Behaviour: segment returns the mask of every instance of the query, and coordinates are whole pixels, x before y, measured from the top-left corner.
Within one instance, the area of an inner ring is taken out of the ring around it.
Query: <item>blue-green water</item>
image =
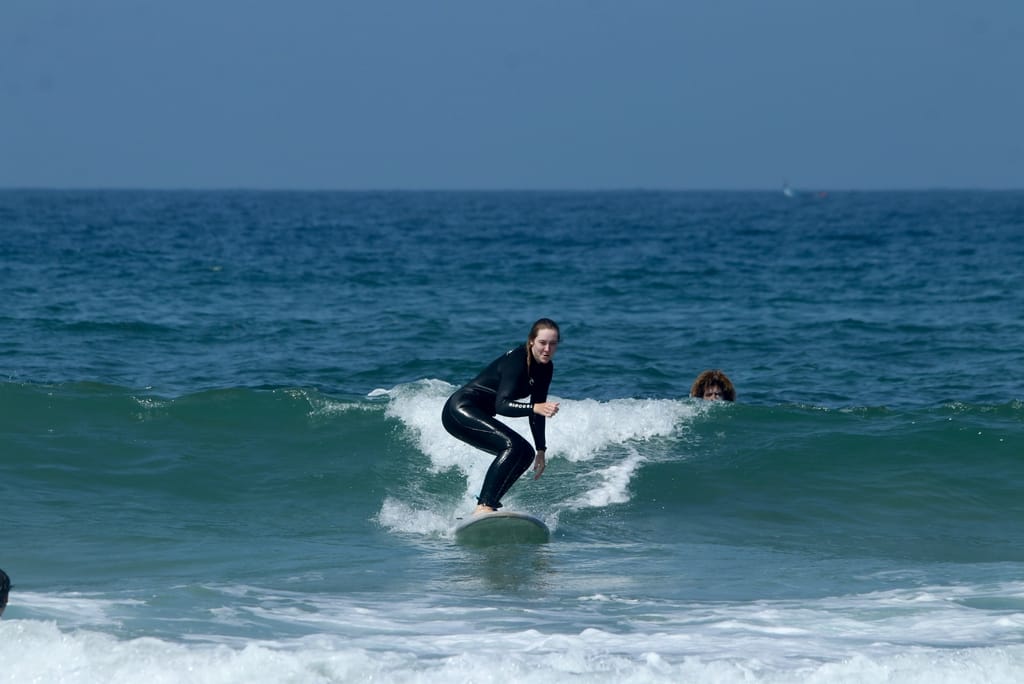
[[[1024,672],[1024,192],[843,193],[790,199],[777,193],[250,193],[0,191],[0,563],[16,585],[0,625],[0,661],[8,681],[399,682],[751,682],[1016,682]],[[550,545],[473,548],[454,544],[450,529],[470,509],[489,459],[447,435],[438,418],[445,397],[493,358],[524,339],[531,322],[543,315],[559,321],[563,334],[552,389],[563,409],[548,425],[549,465],[542,479],[522,478],[504,502],[544,518],[554,531]],[[698,371],[723,368],[738,386],[737,404],[705,403],[685,397]]]

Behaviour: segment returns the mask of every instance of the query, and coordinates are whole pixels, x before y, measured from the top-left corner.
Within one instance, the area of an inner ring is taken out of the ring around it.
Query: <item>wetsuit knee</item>
[[[479,408],[468,398],[457,392],[447,401],[442,413],[442,424],[449,433],[460,440],[492,455],[497,455],[506,451],[510,445],[510,439],[505,432],[508,428]]]
[[[517,433],[509,436],[509,447],[496,457],[489,468],[484,480],[478,500],[479,504],[486,505],[496,509],[501,507],[501,500],[511,487],[527,470],[535,457],[535,453],[532,447],[521,437]]]
[[[442,411],[442,424],[449,433],[460,440],[494,456],[481,488],[478,503],[497,509],[501,506],[500,500],[530,466],[535,457],[535,450],[521,435],[474,404],[472,396],[460,391],[449,397]]]

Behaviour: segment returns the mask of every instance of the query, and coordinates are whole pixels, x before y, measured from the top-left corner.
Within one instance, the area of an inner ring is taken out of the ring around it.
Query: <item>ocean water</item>
[[[786,197],[781,193],[365,193],[0,191],[0,565],[15,583],[0,625],[0,680],[15,682],[945,682],[1020,682],[1024,668],[1024,192],[835,193]],[[548,469],[539,481],[525,475],[504,502],[545,519],[553,531],[550,544],[465,547],[453,542],[452,527],[470,511],[489,459],[446,435],[438,417],[445,398],[498,354],[523,341],[533,319],[559,320],[563,334],[552,390],[563,409],[548,425]],[[736,404],[687,399],[694,376],[706,368],[723,368],[738,386]]]

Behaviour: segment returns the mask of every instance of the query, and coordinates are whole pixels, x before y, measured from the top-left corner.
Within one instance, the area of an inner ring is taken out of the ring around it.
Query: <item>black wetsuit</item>
[[[0,568],[0,615],[2,615],[7,604],[9,591],[11,586],[9,576]]]
[[[442,421],[446,430],[458,439],[495,456],[486,476],[477,502],[496,509],[501,506],[500,500],[522,474],[529,468],[535,457],[535,451],[522,436],[495,418],[498,414],[511,417],[528,417],[536,450],[545,450],[545,418],[533,412],[533,404],[546,402],[553,371],[553,363],[542,364],[532,358],[528,369],[527,362],[528,351],[525,344],[507,352],[487,366],[478,376],[457,391],[448,399],[442,412]],[[531,404],[515,401],[530,396]]]

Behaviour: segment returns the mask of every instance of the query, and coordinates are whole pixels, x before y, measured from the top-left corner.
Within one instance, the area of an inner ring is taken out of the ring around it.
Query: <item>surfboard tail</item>
[[[507,511],[478,514],[463,521],[455,528],[455,538],[458,543],[469,545],[517,544],[536,544],[550,542],[550,531],[544,522],[537,518],[528,514]]]

